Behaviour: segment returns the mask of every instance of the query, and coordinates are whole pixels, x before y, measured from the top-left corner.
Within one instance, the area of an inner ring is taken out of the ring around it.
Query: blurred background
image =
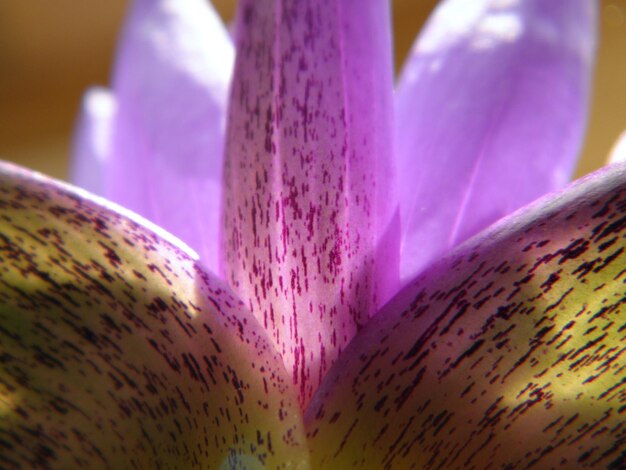
[[[53,0],[0,0],[0,158],[16,162],[59,178],[66,178],[74,123],[83,91],[92,85],[108,85],[116,41],[129,0]],[[589,128],[577,174],[582,175],[602,165],[615,140],[626,127],[626,0],[601,0],[601,35]],[[392,0],[395,32],[396,63],[399,68],[424,20],[437,2],[433,0]],[[236,2],[232,0],[213,0],[226,22],[233,18]]]

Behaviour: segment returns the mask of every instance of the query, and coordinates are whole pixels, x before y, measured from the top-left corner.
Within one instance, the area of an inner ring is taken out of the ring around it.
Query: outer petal
[[[92,88],[84,95],[76,135],[74,139],[73,158],[71,172],[71,180],[79,186],[95,194],[105,195],[105,186],[104,182],[106,165],[111,157],[112,130],[117,104],[115,98],[109,90],[104,88]]]
[[[193,254],[167,235],[163,238],[132,214],[122,215],[103,200],[93,199],[87,194],[7,165],[0,165],[0,181],[0,465],[8,468],[308,468],[303,428],[295,392],[277,354],[254,319],[227,288],[196,264]]]
[[[225,270],[230,284],[246,299],[258,319],[268,328],[299,388],[302,402],[306,402],[326,371],[358,328],[392,292],[397,280],[397,232],[391,224],[393,206],[389,152],[392,79],[388,2],[377,0],[245,0],[240,3],[236,69],[231,100],[225,180]]]
[[[407,281],[439,255],[510,212],[548,192],[561,187],[569,180],[579,149],[584,129],[595,40],[597,2],[593,0],[450,0],[442,2],[418,40],[403,72],[396,97],[397,149],[403,234],[400,277]]]
[[[361,331],[328,376],[304,416],[314,468],[535,468],[623,468],[626,464],[626,328],[625,324],[626,304],[626,165],[615,165],[515,215],[467,243],[413,282]]]
[[[218,232],[221,197],[223,138],[227,94],[234,57],[234,50],[228,34],[210,3],[205,0],[136,0],[124,32],[114,79],[114,89],[119,101],[118,117],[115,129],[115,144],[106,179],[108,197],[134,210],[180,237],[198,252],[211,269],[217,270]]]

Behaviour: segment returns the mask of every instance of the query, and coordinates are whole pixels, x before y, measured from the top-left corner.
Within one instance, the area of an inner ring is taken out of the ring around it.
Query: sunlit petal
[[[254,318],[228,289],[198,265],[195,254],[170,235],[101,199],[7,165],[0,165],[0,351],[0,466],[13,468],[308,468],[306,443],[296,393],[277,353]]]
[[[626,161],[626,130],[618,137],[617,141],[614,145],[610,152],[608,162],[609,164],[613,163],[624,162]]]
[[[223,141],[226,103],[234,55],[234,50],[228,34],[210,3],[204,0],[136,0],[122,37],[113,86],[119,105],[115,131],[115,145],[106,176],[106,196],[139,213],[175,234],[195,249],[212,270],[217,270],[218,234],[220,219]]]
[[[415,45],[403,71],[396,95],[397,152],[403,234],[400,276],[406,281],[442,253],[507,214],[547,192],[560,188],[569,180],[579,151],[585,125],[590,79],[596,35],[597,2],[589,0],[449,0],[442,2]]]
[[[225,181],[225,269],[228,281],[244,297],[259,320],[269,330],[299,388],[302,401],[306,402],[324,373],[357,330],[392,292],[397,282],[397,228],[392,225],[394,202],[390,165],[392,68],[388,2],[379,0],[245,0],[240,3],[237,47],[238,53],[231,101]]]
[[[92,88],[85,93],[74,140],[71,174],[72,181],[79,186],[91,192],[102,196],[105,194],[104,179],[105,168],[111,153],[111,132],[116,110],[116,101],[110,90],[103,88]]]
[[[626,165],[613,165],[560,193],[547,198],[495,225],[431,267],[384,308],[348,347],[314,397],[305,417],[313,464],[315,468],[586,468],[624,468],[626,455],[626,383],[624,372],[626,368]]]

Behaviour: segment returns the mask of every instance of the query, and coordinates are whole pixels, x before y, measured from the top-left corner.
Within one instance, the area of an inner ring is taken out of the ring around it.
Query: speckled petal
[[[481,469],[486,468],[626,468],[626,165],[616,164],[511,216],[465,244],[433,266],[398,295],[359,334],[337,362],[305,414],[313,468]]]
[[[280,358],[256,321],[229,289],[201,268],[194,253],[164,231],[105,201],[46,178],[3,164],[0,173],[0,468],[308,468],[306,444],[297,396]]]
[[[111,132],[116,110],[116,100],[109,89],[94,87],[86,92],[83,98],[81,111],[74,140],[71,173],[71,180],[77,185],[93,193],[101,196],[105,194],[104,182],[105,174],[105,168],[110,157],[112,140]]]
[[[175,234],[197,251],[212,270],[217,271],[223,156],[223,140],[227,96],[234,57],[234,49],[228,34],[210,3],[205,0],[136,0],[125,28],[115,72],[113,86],[119,105],[116,122],[114,147],[106,178],[106,196],[137,212]]]
[[[245,0],[240,3],[235,76],[232,91],[225,176],[225,270],[227,280],[247,302],[260,322],[268,329],[300,391],[301,400],[305,404],[336,357],[358,329],[393,292],[397,284],[399,232],[394,221],[394,203],[391,164],[391,110],[392,76],[389,3],[381,0]]]
[[[396,96],[396,140],[402,221],[401,278],[407,281],[443,253],[512,211],[553,190],[561,188],[569,181],[580,147],[585,125],[596,36],[597,2],[592,0],[448,0],[442,2],[417,42],[402,73]]]

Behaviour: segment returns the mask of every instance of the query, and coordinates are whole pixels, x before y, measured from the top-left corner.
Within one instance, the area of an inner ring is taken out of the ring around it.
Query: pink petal
[[[116,101],[110,90],[103,88],[92,88],[86,92],[83,98],[81,112],[74,141],[71,172],[71,180],[77,185],[95,194],[105,195],[104,173],[111,154],[111,134],[116,108]]]
[[[115,133],[115,145],[106,179],[107,197],[132,209],[175,234],[195,249],[211,269],[217,270],[218,248],[218,228],[220,221],[223,139],[227,94],[234,57],[233,47],[227,32],[210,3],[203,0],[136,0],[125,29],[114,79],[114,88],[119,104]]]
[[[475,0],[449,0],[442,3],[418,40],[403,72],[396,96],[397,152],[400,187],[402,228],[401,278],[406,281],[442,253],[512,211],[547,192],[562,187],[570,178],[584,132],[596,33],[597,2],[586,0]]]
[[[355,337],[320,387],[304,416],[313,468],[483,469],[526,468],[624,468],[626,453],[625,407],[626,403],[626,294],[626,164],[616,164],[541,200],[494,225],[433,265],[398,295]]]
[[[236,67],[231,104],[225,177],[225,269],[228,281],[249,304],[257,318],[267,327],[299,389],[302,402],[306,402],[326,371],[358,329],[392,293],[397,280],[397,230],[392,222],[394,203],[390,164],[390,128],[392,73],[388,2],[377,0],[305,0],[294,2],[283,0],[247,0],[240,3]]]
[[[245,307],[219,279],[203,270],[194,253],[169,234],[106,200],[11,165],[0,164],[0,335],[0,466],[11,468],[179,468],[183,469],[258,468],[308,468],[308,451],[296,392],[280,359],[263,330]]]

